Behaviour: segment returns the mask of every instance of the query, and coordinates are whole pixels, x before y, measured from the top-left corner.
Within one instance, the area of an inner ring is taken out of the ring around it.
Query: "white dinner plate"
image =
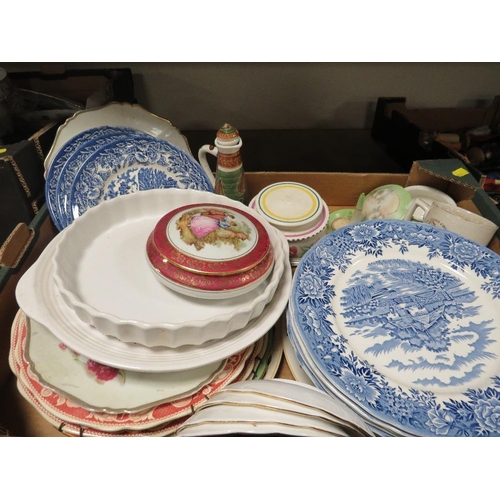
[[[52,146],[45,160],[45,171],[49,169],[54,158],[64,145],[74,137],[83,132],[94,128],[103,126],[132,128],[146,133],[150,136],[166,140],[192,155],[187,140],[171,122],[163,118],[154,115],[138,104],[112,102],[101,107],[78,111],[62,125],[58,129]]]

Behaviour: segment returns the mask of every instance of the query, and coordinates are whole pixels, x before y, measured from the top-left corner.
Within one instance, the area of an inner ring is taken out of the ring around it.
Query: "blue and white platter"
[[[383,428],[396,430],[400,435],[435,436],[500,436],[500,256],[487,248],[455,234],[426,224],[395,220],[374,220],[348,226],[329,234],[312,247],[302,259],[294,275],[289,308],[294,331],[305,351],[302,362],[309,365],[311,374],[317,374]]]

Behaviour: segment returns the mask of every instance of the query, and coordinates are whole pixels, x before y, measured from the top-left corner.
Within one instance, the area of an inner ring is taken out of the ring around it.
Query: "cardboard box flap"
[[[456,201],[469,200],[473,198],[477,190],[480,186],[474,177],[463,164],[459,159],[440,159],[438,160],[422,160],[413,163],[412,168],[408,177],[407,186],[423,184],[440,190],[448,194]]]

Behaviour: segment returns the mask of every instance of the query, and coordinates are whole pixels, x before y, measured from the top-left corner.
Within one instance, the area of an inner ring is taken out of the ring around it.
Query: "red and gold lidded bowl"
[[[261,222],[250,214],[236,208],[221,204],[201,203],[184,206],[173,210],[164,215],[158,222],[148,238],[146,249],[147,258],[156,276],[164,285],[184,294],[204,298],[215,298],[240,295],[258,286],[271,272],[274,262],[274,253],[268,232]]]

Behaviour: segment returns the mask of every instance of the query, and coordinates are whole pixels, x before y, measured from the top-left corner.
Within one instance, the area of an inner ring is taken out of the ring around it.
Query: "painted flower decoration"
[[[98,383],[103,383],[114,379],[120,374],[121,370],[101,364],[95,361],[89,359],[86,364],[86,367],[89,372],[94,374]]]

